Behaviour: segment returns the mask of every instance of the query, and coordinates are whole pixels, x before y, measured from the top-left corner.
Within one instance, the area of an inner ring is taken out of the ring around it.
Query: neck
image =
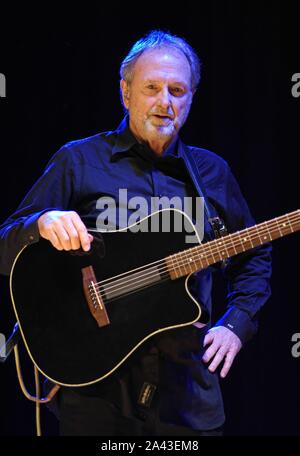
[[[167,141],[163,141],[158,138],[152,139],[142,140],[144,139],[140,138],[133,132],[136,138],[139,143],[146,144],[157,156],[161,156],[169,146],[175,142],[177,138],[177,136],[172,138]]]
[[[142,143],[147,145],[156,155],[161,156],[164,152],[171,144],[175,142],[177,138],[177,134],[175,134],[175,136],[168,137],[164,136],[160,136],[158,135],[154,137],[150,137],[144,138],[139,135],[133,123],[129,121],[129,126],[131,131],[139,143]]]
[[[166,142],[165,141],[161,141],[157,139],[145,141],[145,142],[149,148],[150,147],[151,149],[156,155],[161,156],[164,152],[170,145],[174,140],[174,138],[172,138],[172,139]]]

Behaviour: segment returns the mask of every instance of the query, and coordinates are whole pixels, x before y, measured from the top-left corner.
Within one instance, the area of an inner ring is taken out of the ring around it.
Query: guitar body
[[[18,255],[13,266],[10,279],[11,295],[15,312],[27,350],[33,362],[44,375],[56,383],[68,386],[82,386],[92,384],[110,375],[144,342],[158,332],[191,324],[197,321],[202,313],[200,307],[188,290],[189,276],[170,281],[165,265],[157,273],[151,269],[151,274],[154,278],[150,286],[137,288],[130,293],[122,293],[122,287],[110,288],[109,279],[119,275],[159,260],[194,245],[186,243],[186,231],[177,232],[176,227],[180,218],[190,225],[189,235],[196,233],[191,221],[183,212],[171,208],[153,214],[134,225],[140,231],[134,232],[129,229],[102,233],[103,243],[94,238],[90,252],[59,251],[52,247],[49,241],[42,239],[37,243],[24,247]],[[88,306],[82,283],[82,269],[92,265],[98,283],[108,284],[101,288],[109,321],[106,326],[99,327]],[[171,219],[171,230],[164,232],[159,222],[162,213],[168,211]],[[160,229],[153,233],[149,228],[149,222],[158,225]],[[134,283],[139,283],[139,275],[134,277]]]

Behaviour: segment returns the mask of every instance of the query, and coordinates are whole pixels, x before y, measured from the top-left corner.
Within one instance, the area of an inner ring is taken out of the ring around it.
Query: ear
[[[130,93],[129,88],[129,87],[126,81],[122,79],[120,82],[120,91],[121,89],[123,103],[126,108],[127,110],[129,106]]]

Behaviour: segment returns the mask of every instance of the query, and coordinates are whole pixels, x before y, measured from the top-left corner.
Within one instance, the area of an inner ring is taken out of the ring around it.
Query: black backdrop
[[[111,5],[73,4],[69,10],[47,6],[33,8],[16,6],[14,11],[1,7],[0,72],[6,75],[7,98],[0,98],[0,157],[1,222],[13,211],[39,175],[52,154],[65,142],[115,128],[123,116],[119,98],[119,63],[135,40],[151,29],[160,28],[185,37],[201,56],[203,64],[202,84],[195,97],[189,120],[183,130],[183,139],[188,143],[213,150],[229,161],[257,221],[262,221],[298,208],[299,184],[298,159],[300,141],[298,131],[300,100],[291,95],[292,75],[300,71],[297,29],[296,2],[213,1],[185,2],[181,5],[141,4],[135,7],[115,2]],[[239,356],[227,379],[222,381],[227,415],[226,432],[232,435],[300,435],[299,417],[300,401],[300,358],[292,358],[292,334],[300,332],[298,280],[299,276],[299,234],[274,242],[272,297],[262,312],[259,334]],[[22,396],[17,382],[12,355],[0,368],[1,397],[0,435],[34,435],[34,406]],[[0,332],[8,335],[14,323],[14,317],[10,306],[7,279],[1,276],[0,309]],[[215,277],[215,318],[222,311],[225,289],[222,279]],[[57,434],[57,422],[47,410],[42,409],[43,432],[49,435]],[[28,387],[33,388],[32,367],[22,350],[23,369]]]

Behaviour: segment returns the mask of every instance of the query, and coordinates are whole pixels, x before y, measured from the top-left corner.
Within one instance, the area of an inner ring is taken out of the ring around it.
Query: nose
[[[169,87],[163,87],[160,91],[158,95],[158,105],[163,108],[165,109],[170,107],[171,102],[170,99],[170,94],[168,88]]]

